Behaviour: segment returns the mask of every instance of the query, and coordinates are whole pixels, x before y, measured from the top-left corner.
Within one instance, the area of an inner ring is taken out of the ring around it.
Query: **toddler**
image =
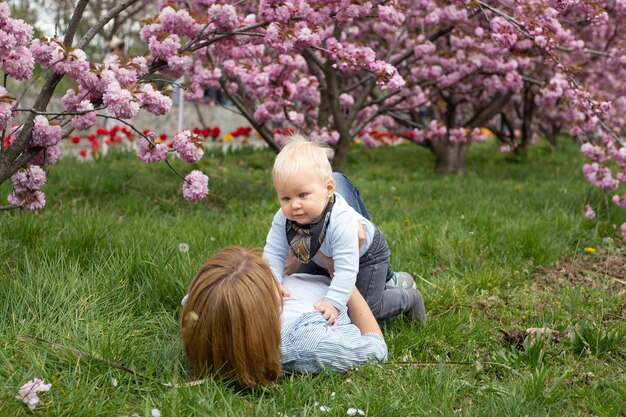
[[[276,157],[272,173],[272,178],[281,207],[275,215],[267,237],[263,256],[268,262],[275,277],[282,286],[285,262],[290,251],[302,265],[299,272],[309,272],[317,267],[322,267],[330,273],[332,280],[325,296],[314,305],[330,324],[334,324],[340,311],[344,309],[355,285],[366,300],[378,320],[388,319],[404,313],[422,322],[426,318],[421,294],[415,288],[385,288],[390,253],[382,232],[371,222],[349,206],[343,197],[335,192],[335,185],[328,157],[330,150],[317,143],[307,141],[301,136],[295,135]],[[365,239],[359,247],[359,227],[365,228]],[[281,286],[282,296],[288,296],[288,291]]]

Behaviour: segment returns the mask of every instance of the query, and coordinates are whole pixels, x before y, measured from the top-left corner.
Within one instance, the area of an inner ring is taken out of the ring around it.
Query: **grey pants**
[[[386,288],[387,274],[390,256],[390,251],[382,232],[377,228],[368,251],[359,259],[359,270],[356,281],[356,287],[367,302],[376,319],[380,321],[392,319],[409,308],[410,298],[406,290],[398,288]],[[303,273],[329,275],[328,271],[312,262],[300,265],[298,272]]]
[[[376,232],[368,251],[360,258],[359,271],[357,275],[356,286],[367,302],[377,320],[385,320],[394,318],[410,307],[409,304],[410,299],[406,290],[398,288],[386,288],[387,274],[390,256],[390,251],[383,234],[377,227]]]

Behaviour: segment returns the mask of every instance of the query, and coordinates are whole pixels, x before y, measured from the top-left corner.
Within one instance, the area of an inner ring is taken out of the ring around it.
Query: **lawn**
[[[473,415],[478,416],[622,416],[626,415],[626,246],[611,226],[626,221],[626,214],[612,208],[608,222],[603,194],[585,182],[581,172],[582,159],[575,144],[564,142],[558,153],[542,145],[532,148],[524,158],[498,154],[492,142],[471,147],[468,157],[468,174],[464,177],[435,175],[429,153],[413,145],[371,150],[354,147],[345,173],[359,186],[371,216],[385,234],[392,251],[392,267],[413,273],[426,301],[430,320],[423,326],[401,319],[383,326],[390,353],[388,365],[366,365],[346,374],[286,375],[274,386],[247,392],[238,392],[223,381],[211,379],[189,387],[188,368],[178,336],[177,317],[180,301],[193,274],[209,255],[228,244],[261,247],[278,203],[270,183],[271,152],[246,150],[208,155],[198,165],[211,178],[209,199],[195,204],[186,203],[180,194],[180,181],[164,164],[142,165],[131,154],[118,152],[89,164],[66,158],[52,168],[46,185],[47,207],[39,213],[13,211],[0,213],[0,415],[109,416],[149,416],[154,408],[164,416],[213,415],[254,416],[346,416],[350,407],[371,416]],[[53,384],[34,413],[14,398],[19,387],[35,376]],[[524,338],[527,328],[554,329],[552,337]],[[589,202],[599,215],[599,221],[582,218],[582,206]],[[184,174],[191,168],[178,160],[172,164]],[[8,183],[0,187],[2,202],[10,191]]]

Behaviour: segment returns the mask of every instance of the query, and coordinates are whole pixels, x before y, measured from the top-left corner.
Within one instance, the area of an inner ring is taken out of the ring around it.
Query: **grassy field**
[[[530,150],[527,158],[512,158],[496,153],[493,143],[470,148],[467,177],[433,175],[431,155],[412,145],[375,150],[353,149],[346,174],[360,187],[373,219],[385,233],[392,251],[392,267],[414,274],[428,306],[429,320],[425,327],[400,319],[383,327],[390,350],[389,365],[367,365],[344,375],[286,375],[275,386],[242,393],[212,378],[199,386],[165,386],[188,382],[187,369],[177,331],[178,305],[195,270],[215,251],[227,245],[261,246],[278,203],[270,183],[271,152],[242,151],[205,158],[199,165],[210,177],[210,198],[197,204],[187,204],[180,195],[180,180],[163,165],[141,165],[131,154],[118,153],[93,163],[81,163],[68,158],[52,169],[46,186],[47,206],[41,213],[0,211],[0,417],[32,414],[15,396],[20,386],[37,375],[53,386],[42,396],[36,415],[75,416],[150,416],[153,408],[165,416],[212,415],[252,416],[345,416],[351,407],[371,416],[546,416],[626,416],[626,285],[626,247],[611,225],[626,220],[626,214],[613,209],[608,223],[603,196],[584,181],[577,147],[571,143],[556,153],[541,145]],[[553,338],[523,339],[525,329],[546,326],[561,333]],[[105,363],[25,336],[42,338],[109,361]],[[602,220],[585,220],[580,212],[584,203],[593,204]],[[186,174],[190,167],[177,161],[173,164]],[[6,183],[0,189],[2,202],[10,190]],[[127,373],[112,364],[122,365],[140,374]],[[188,253],[178,250],[181,242],[189,245]]]

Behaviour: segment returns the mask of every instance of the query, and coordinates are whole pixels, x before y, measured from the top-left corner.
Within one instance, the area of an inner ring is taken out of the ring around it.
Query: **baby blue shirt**
[[[357,274],[359,270],[359,258],[366,253],[370,246],[375,233],[375,227],[372,222],[363,217],[351,207],[341,195],[335,193],[335,203],[333,207],[325,238],[319,250],[324,255],[334,260],[334,275],[328,290],[322,299],[330,303],[339,310],[344,309],[355,285]],[[285,226],[286,218],[280,208],[275,215],[266,239],[263,256],[267,260],[276,279],[282,284],[283,280],[284,264],[290,249],[286,236]],[[359,224],[364,224],[366,229],[366,236],[364,244],[359,248],[358,239]],[[314,258],[313,262],[323,267]]]

